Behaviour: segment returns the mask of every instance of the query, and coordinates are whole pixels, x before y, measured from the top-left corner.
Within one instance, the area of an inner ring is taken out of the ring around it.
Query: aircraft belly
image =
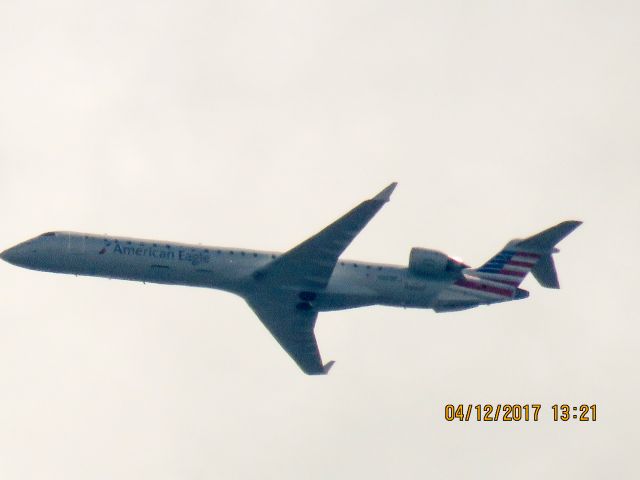
[[[346,282],[340,285],[331,284],[327,291],[320,295],[318,299],[314,304],[318,310],[334,310],[373,305],[400,306],[411,308],[432,308],[442,287],[424,282],[418,286],[411,284],[407,285],[403,280],[399,279],[395,282],[380,284],[366,284],[360,285]]]
[[[382,285],[377,284],[375,276],[359,275],[349,271],[336,270],[327,287],[319,296],[314,305],[319,311],[328,310],[338,310],[379,304],[384,305],[400,305],[402,301],[402,289],[399,281],[386,283]]]
[[[379,298],[376,291],[364,284],[354,281],[355,279],[344,276],[335,276],[331,280],[324,291],[320,293],[313,305],[319,311],[344,310],[344,309],[362,307],[379,303]]]
[[[428,308],[432,307],[443,286],[440,282],[431,281],[411,274],[405,271],[403,282],[403,306],[411,308]]]
[[[104,265],[97,274],[101,276],[163,284],[171,284],[212,288],[217,288],[225,290],[235,290],[234,286],[243,275],[243,269],[237,267],[231,268],[227,265],[209,264],[205,266],[196,266],[189,264],[177,264],[173,262],[150,262],[146,259],[132,258]]]
[[[347,292],[325,292],[321,293],[313,304],[314,308],[319,311],[327,311],[348,309],[379,304],[379,300],[374,292],[361,289],[354,289],[353,291]]]

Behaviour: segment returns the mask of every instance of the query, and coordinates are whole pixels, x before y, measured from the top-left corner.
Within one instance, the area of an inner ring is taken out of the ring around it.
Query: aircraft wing
[[[334,362],[332,361],[323,366],[314,333],[314,328],[317,316],[317,312],[310,310],[303,310],[297,309],[294,302],[288,301],[278,302],[277,298],[262,298],[246,299],[249,305],[261,321],[282,347],[305,373],[310,375],[327,374]]]
[[[317,291],[324,289],[328,283],[339,257],[357,235],[390,198],[397,183],[392,183],[373,198],[366,200],[315,235],[275,259],[254,273],[254,277],[257,281],[257,290],[254,295],[244,298],[273,336],[304,372],[311,375],[327,373],[334,362],[323,365],[314,333],[315,324],[318,312],[313,309],[313,300]]]
[[[286,288],[312,290],[320,290],[326,287],[339,257],[357,235],[389,199],[396,186],[395,181],[372,198],[363,202],[315,235],[280,256],[254,273],[255,278]]]

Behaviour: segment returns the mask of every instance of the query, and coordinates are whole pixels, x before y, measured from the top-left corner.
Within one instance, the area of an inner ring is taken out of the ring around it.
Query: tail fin
[[[559,283],[552,255],[558,251],[554,246],[577,228],[582,222],[578,221],[566,221],[523,240],[512,240],[496,255],[478,269],[469,269],[469,273],[480,278],[517,287],[521,283],[528,273],[532,273],[541,286],[548,288],[559,288]]]

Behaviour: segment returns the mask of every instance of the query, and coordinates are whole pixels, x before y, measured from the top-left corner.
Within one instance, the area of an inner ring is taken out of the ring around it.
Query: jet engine
[[[468,265],[454,259],[441,252],[434,250],[415,247],[411,249],[409,260],[409,270],[416,275],[432,277],[437,276],[442,276],[459,275],[462,269],[468,268]]]

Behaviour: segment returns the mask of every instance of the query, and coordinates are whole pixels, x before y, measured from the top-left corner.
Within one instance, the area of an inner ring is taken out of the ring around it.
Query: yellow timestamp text
[[[526,404],[446,404],[444,410],[445,420],[451,422],[456,420],[466,422],[470,421],[487,422],[527,422],[531,421],[538,422],[541,417],[541,412],[548,411],[540,404]],[[560,404],[551,405],[552,420],[556,422],[566,422],[572,420],[584,422],[597,420],[597,409],[596,404],[582,404],[578,405]]]

